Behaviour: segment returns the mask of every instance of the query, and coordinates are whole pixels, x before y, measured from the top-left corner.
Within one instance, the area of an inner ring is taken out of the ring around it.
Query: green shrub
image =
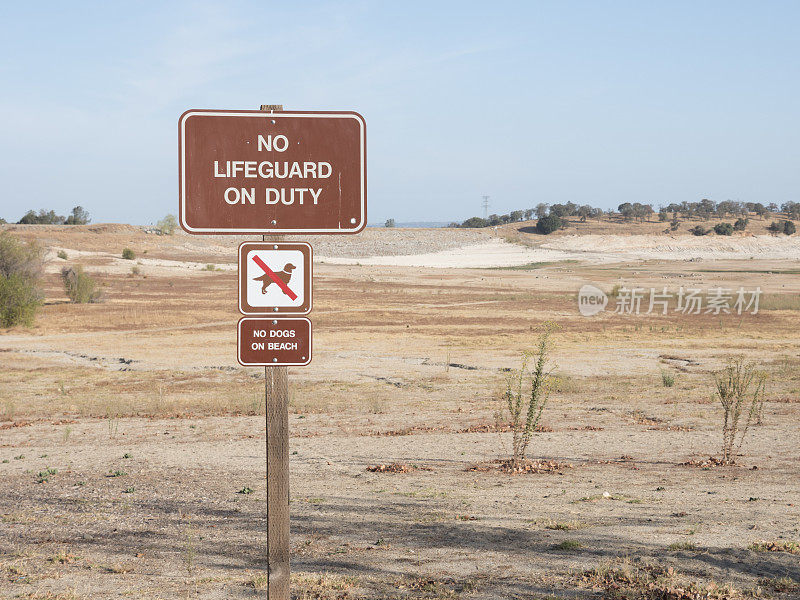
[[[31,243],[24,243],[4,231],[0,236],[0,324],[6,328],[19,324],[27,326],[32,325],[37,310],[42,302],[42,294],[39,284],[42,273],[42,250],[38,245]]]
[[[673,374],[666,371],[662,371],[661,376],[662,374],[662,383],[664,387],[673,387],[675,382],[675,377]]]
[[[718,223],[718,224],[714,226],[714,230],[717,235],[722,235],[729,236],[733,234],[734,227],[731,223]]]
[[[541,218],[537,221],[536,228],[539,233],[547,235],[564,227],[564,223],[562,219],[555,215],[551,214]]]
[[[15,325],[32,326],[36,312],[42,303],[41,293],[36,283],[17,274],[8,277],[0,275],[0,323],[4,327],[11,327]]]
[[[767,227],[769,231],[776,234],[783,233],[786,235],[793,235],[796,231],[796,227],[792,221],[784,220],[786,221],[778,221],[772,222],[770,226]]]
[[[156,227],[160,234],[165,235],[172,235],[177,227],[177,221],[175,215],[169,214],[162,219],[157,223]]]
[[[734,225],[734,230],[737,231],[744,231],[749,223],[749,219],[745,217],[743,218],[738,218]]]
[[[698,236],[703,236],[708,234],[711,230],[706,229],[702,226],[701,225],[697,225],[689,230],[693,235]]]
[[[65,289],[65,291],[71,302],[76,303],[94,303],[99,302],[102,294],[101,290],[97,290],[97,285],[93,278],[84,272],[80,264],[76,266],[62,269],[61,274]]]
[[[136,257],[134,251],[129,248],[125,248],[122,252],[122,258],[126,260],[134,260]]]
[[[68,257],[67,253],[63,250],[59,250],[57,253],[57,257],[63,260],[66,260]]]

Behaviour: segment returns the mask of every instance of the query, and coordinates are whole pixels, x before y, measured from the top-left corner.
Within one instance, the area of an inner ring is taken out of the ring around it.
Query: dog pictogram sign
[[[300,242],[245,242],[239,246],[239,309],[242,314],[308,314],[312,307],[312,248],[308,243]]]

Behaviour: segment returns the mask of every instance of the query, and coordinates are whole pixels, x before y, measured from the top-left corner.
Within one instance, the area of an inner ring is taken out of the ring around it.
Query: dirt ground
[[[679,599],[800,598],[800,260],[756,256],[735,259],[598,261],[574,259],[487,269],[321,264],[314,266],[314,359],[310,367],[290,369],[290,441],[293,595],[298,598],[578,598]],[[236,239],[156,235],[123,225],[80,228],[16,228],[15,233],[50,247],[45,304],[34,327],[0,332],[0,598],[252,598],[265,596],[265,434],[263,370],[241,368],[236,361]],[[556,323],[550,363],[558,379],[529,452],[545,472],[509,475],[492,466],[508,454],[509,437],[498,414],[507,378],[548,322]],[[713,394],[712,372],[741,354],[769,373],[763,424],[750,428],[735,466],[715,466],[707,461],[721,451],[721,409]],[[758,314],[612,314],[623,287],[762,289]],[[57,274],[62,266],[81,262],[102,284],[104,302],[85,306],[67,303]],[[485,234],[428,242],[431,232],[413,236],[414,252],[439,252],[486,242]],[[586,318],[578,312],[577,291],[590,283],[610,294],[608,311]],[[401,229],[381,251],[381,231],[370,230],[358,256],[387,255],[405,244]],[[319,240],[330,256],[342,256],[339,240]],[[124,246],[136,251],[138,262],[118,258]],[[400,473],[368,469],[397,463]]]

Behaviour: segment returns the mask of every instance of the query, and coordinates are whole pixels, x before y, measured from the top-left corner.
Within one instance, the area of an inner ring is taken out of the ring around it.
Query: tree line
[[[652,204],[640,203],[623,203],[618,206],[616,213],[612,211],[607,213],[602,209],[587,204],[581,205],[571,202],[563,204],[554,204],[540,203],[534,208],[513,211],[502,215],[492,214],[487,218],[471,217],[460,223],[451,223],[449,227],[474,228],[493,226],[536,219],[541,220],[547,217],[556,217],[551,221],[562,220],[566,217],[579,217],[581,222],[608,214],[632,222],[636,221],[643,222],[650,219],[656,212]],[[800,220],[800,203],[790,201],[779,205],[772,203],[765,205],[761,203],[728,201],[718,202],[707,199],[703,199],[697,202],[672,203],[666,206],[660,206],[657,212],[659,221],[669,221],[671,212],[674,223],[678,218],[706,220],[712,218],[746,217],[751,214],[763,217],[773,213],[783,212],[791,220]]]
[[[91,219],[89,213],[82,206],[75,206],[68,216],[58,215],[52,210],[47,211],[41,208],[38,212],[31,210],[27,211],[16,224],[33,224],[60,225],[64,224],[69,225],[82,225],[90,223]],[[6,223],[6,220],[0,218],[0,223]]]

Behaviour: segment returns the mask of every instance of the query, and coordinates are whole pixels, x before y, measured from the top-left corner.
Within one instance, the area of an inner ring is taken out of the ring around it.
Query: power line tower
[[[482,195],[483,200],[482,204],[484,213],[484,219],[488,219],[488,214],[489,202],[490,196],[486,195]]]

